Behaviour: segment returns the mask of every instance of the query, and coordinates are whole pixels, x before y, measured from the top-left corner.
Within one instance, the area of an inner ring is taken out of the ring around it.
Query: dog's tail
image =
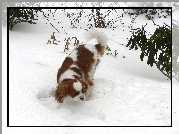
[[[107,45],[107,38],[105,34],[103,32],[96,29],[92,29],[88,30],[88,31],[85,36],[85,37],[87,40],[88,41],[94,38],[96,38],[98,43],[99,44],[104,47],[104,51],[106,49]]]

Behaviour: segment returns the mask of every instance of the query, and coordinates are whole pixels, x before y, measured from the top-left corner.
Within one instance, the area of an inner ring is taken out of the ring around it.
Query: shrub
[[[9,29],[12,30],[15,24],[23,22],[27,22],[31,24],[36,24],[36,23],[32,21],[34,20],[38,20],[34,18],[34,14],[35,16],[37,12],[42,10],[40,9],[9,9]]]
[[[148,20],[153,20],[155,15],[157,14],[158,16],[158,18],[164,17],[165,18],[169,15],[171,15],[171,9],[133,9],[133,12],[129,12],[130,15],[137,14],[135,15],[145,14],[145,16],[146,16]]]
[[[85,26],[83,25],[80,26],[80,23],[86,24],[86,27],[87,25],[88,29],[90,29],[95,27],[96,28],[107,28],[107,27],[111,28],[115,28],[118,26],[115,23],[115,22],[120,21],[120,17],[118,15],[116,10],[115,9],[111,9],[106,11],[102,9],[91,9],[91,13],[87,13],[86,14],[87,10],[81,9],[80,10],[76,10],[76,12],[68,12],[68,10],[63,10],[66,14],[66,16],[70,19],[71,23],[71,27],[74,28],[84,28],[81,26]],[[118,17],[111,19],[109,16],[115,13],[117,16]],[[83,21],[87,19],[83,19],[83,18],[87,18],[88,22]]]
[[[156,28],[156,29],[153,35],[148,39],[146,38],[146,34],[147,32],[145,31],[143,25],[141,30],[140,27],[135,33],[133,32],[131,37],[126,47],[130,47],[130,49],[136,48],[134,49],[137,50],[139,46],[141,50],[142,51],[140,57],[141,61],[143,61],[144,56],[148,56],[147,64],[151,66],[152,68],[153,64],[156,64],[157,68],[166,76],[170,79],[171,79],[171,39],[171,30],[169,27],[165,26],[160,27]]]

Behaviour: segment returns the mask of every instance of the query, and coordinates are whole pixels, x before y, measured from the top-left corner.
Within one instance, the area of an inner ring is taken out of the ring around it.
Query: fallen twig
[[[53,27],[59,32],[60,31],[56,28],[50,23],[52,26]]]

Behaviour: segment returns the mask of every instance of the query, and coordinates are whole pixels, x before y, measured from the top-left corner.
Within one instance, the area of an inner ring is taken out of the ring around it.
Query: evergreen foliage
[[[35,16],[37,12],[42,10],[40,9],[9,9],[9,29],[12,30],[14,25],[18,23],[25,22],[27,22],[31,24],[36,24],[36,23],[32,21],[34,20],[38,20],[34,18],[34,14]]]
[[[145,31],[143,25],[141,30],[140,28],[135,32],[133,31],[132,35],[126,47],[130,47],[130,49],[134,49],[137,50],[140,46],[141,52],[140,58],[142,62],[145,55],[146,56],[148,57],[147,64],[151,66],[152,68],[153,64],[156,64],[157,68],[165,75],[169,78],[171,79],[171,39],[171,28],[168,26],[157,27],[153,35],[148,39],[146,38],[146,34],[147,32]]]
[[[153,20],[155,15],[157,14],[158,18],[164,17],[165,18],[170,15],[171,15],[171,11],[172,13],[171,9],[133,9],[134,11],[133,12],[129,12],[129,14],[137,14],[135,15],[145,14],[145,16],[146,16],[148,20]],[[164,15],[161,15],[162,14]]]

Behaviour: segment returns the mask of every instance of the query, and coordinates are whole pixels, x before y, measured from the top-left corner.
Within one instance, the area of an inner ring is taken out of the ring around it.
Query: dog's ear
[[[55,93],[55,99],[58,101],[56,102],[63,103],[64,98],[68,95],[68,90],[69,86],[68,85],[63,83],[59,83],[56,88]]]

